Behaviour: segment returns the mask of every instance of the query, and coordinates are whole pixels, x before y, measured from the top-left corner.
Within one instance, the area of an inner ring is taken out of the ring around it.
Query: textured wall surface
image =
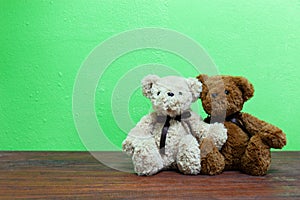
[[[299,122],[300,92],[299,88],[300,64],[300,4],[298,0],[241,1],[237,0],[223,1],[185,1],[181,0],[169,1],[120,1],[88,1],[48,0],[41,1],[33,0],[0,0],[0,42],[1,46],[0,61],[0,150],[86,150],[75,128],[72,111],[72,92],[77,73],[85,59],[97,45],[116,34],[131,29],[147,27],[163,27],[177,31],[195,40],[207,51],[218,67],[221,74],[240,75],[247,77],[254,85],[256,90],[254,98],[247,103],[244,110],[281,128],[288,134],[288,144],[284,150],[299,150],[300,132]],[[145,49],[126,54],[113,62],[101,77],[95,95],[96,99],[95,108],[98,120],[105,134],[117,147],[127,134],[116,123],[112,114],[111,97],[117,82],[126,74],[137,66],[149,63],[158,63],[175,69],[185,76],[196,76],[189,63],[168,52],[152,49]],[[127,109],[134,124],[150,110],[150,103],[141,94],[138,87],[131,95]]]

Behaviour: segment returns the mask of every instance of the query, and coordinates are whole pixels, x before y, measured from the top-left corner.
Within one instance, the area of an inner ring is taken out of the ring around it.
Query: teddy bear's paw
[[[191,174],[195,175],[200,173],[201,168],[201,164],[200,151],[197,140],[190,135],[188,135],[182,139],[179,145],[179,150],[177,156],[177,166],[180,172],[184,174]]]
[[[163,169],[163,161],[157,157],[151,156],[148,155],[148,156],[141,157],[135,154],[133,159],[134,161],[134,169],[137,174],[141,176],[149,176],[153,175],[157,173]],[[136,153],[139,154],[139,152]]]
[[[145,141],[136,147],[132,158],[134,166],[135,172],[139,175],[145,175],[147,176],[155,174],[158,172],[163,169],[164,165],[163,166],[163,161],[154,142],[155,141]]]
[[[282,131],[282,130],[273,128],[273,131],[274,132],[270,133],[272,131],[264,131],[262,132],[264,133],[260,134],[262,139],[263,139],[264,143],[265,143],[270,146],[268,147],[279,149],[283,148],[286,144],[286,136]],[[269,128],[269,130],[272,130],[272,129]],[[275,132],[274,129],[276,130]]]
[[[193,154],[193,157],[192,155],[184,154],[180,154],[182,155],[178,156],[177,165],[178,168],[180,172],[181,172],[184,174],[188,174],[195,175],[200,173],[201,167],[201,161],[200,156],[197,156],[193,153],[195,152],[188,152]]]
[[[123,141],[122,146],[122,150],[128,154],[128,155],[132,155],[134,151],[134,149],[133,142],[127,139]]]
[[[208,138],[212,138],[216,147],[220,150],[225,142],[226,142],[227,138],[227,130],[223,124],[221,123],[213,123],[215,124],[210,124],[209,130],[207,136]]]
[[[140,176],[151,176],[156,174],[160,171],[161,171],[163,167],[161,166],[157,166],[153,167],[147,166],[148,167],[144,166],[138,166],[140,165],[136,166],[135,165],[135,169],[134,167],[136,173]]]

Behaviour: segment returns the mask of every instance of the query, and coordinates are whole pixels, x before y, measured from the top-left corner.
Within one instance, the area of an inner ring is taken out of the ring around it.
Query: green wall
[[[73,88],[80,66],[97,45],[115,35],[128,30],[147,27],[162,27],[177,31],[193,39],[205,49],[218,67],[220,74],[241,75],[247,77],[254,85],[256,90],[254,98],[247,103],[244,110],[281,128],[287,133],[288,144],[283,150],[299,150],[300,133],[299,120],[300,96],[300,66],[300,4],[298,0],[241,1],[237,0],[219,1],[203,0],[185,1],[181,0],[167,1],[126,1],[118,0],[92,1],[46,0],[42,1],[32,0],[0,0],[0,41],[1,47],[0,58],[0,125],[0,150],[86,150],[76,130],[73,118],[72,107]],[[184,76],[196,76],[198,72],[193,69],[190,63],[172,53],[154,49],[143,49],[125,54],[113,62],[102,75],[95,94],[95,109],[98,121],[108,139],[118,147],[127,134],[116,123],[112,113],[111,97],[118,81],[128,73],[134,71],[135,67],[151,63],[165,65]],[[137,89],[129,94],[128,111],[133,124],[142,116],[149,112],[151,105],[140,93],[140,89]],[[122,99],[122,95],[116,98]],[[203,114],[200,108],[199,113]]]

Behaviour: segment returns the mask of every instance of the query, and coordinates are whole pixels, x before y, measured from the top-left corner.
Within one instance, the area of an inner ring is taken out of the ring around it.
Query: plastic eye
[[[226,90],[223,92],[227,95],[229,95],[230,92],[227,90]]]
[[[175,96],[174,95],[174,93],[170,92],[168,92],[167,95],[171,97]]]
[[[157,92],[157,97],[160,93],[161,92]]]

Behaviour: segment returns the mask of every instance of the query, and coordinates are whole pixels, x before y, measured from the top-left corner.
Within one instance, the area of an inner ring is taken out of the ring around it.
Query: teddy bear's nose
[[[167,95],[172,97],[173,95],[174,97],[174,93],[170,92],[168,92]]]
[[[218,96],[218,94],[217,93],[213,93],[210,95],[214,98]]]

